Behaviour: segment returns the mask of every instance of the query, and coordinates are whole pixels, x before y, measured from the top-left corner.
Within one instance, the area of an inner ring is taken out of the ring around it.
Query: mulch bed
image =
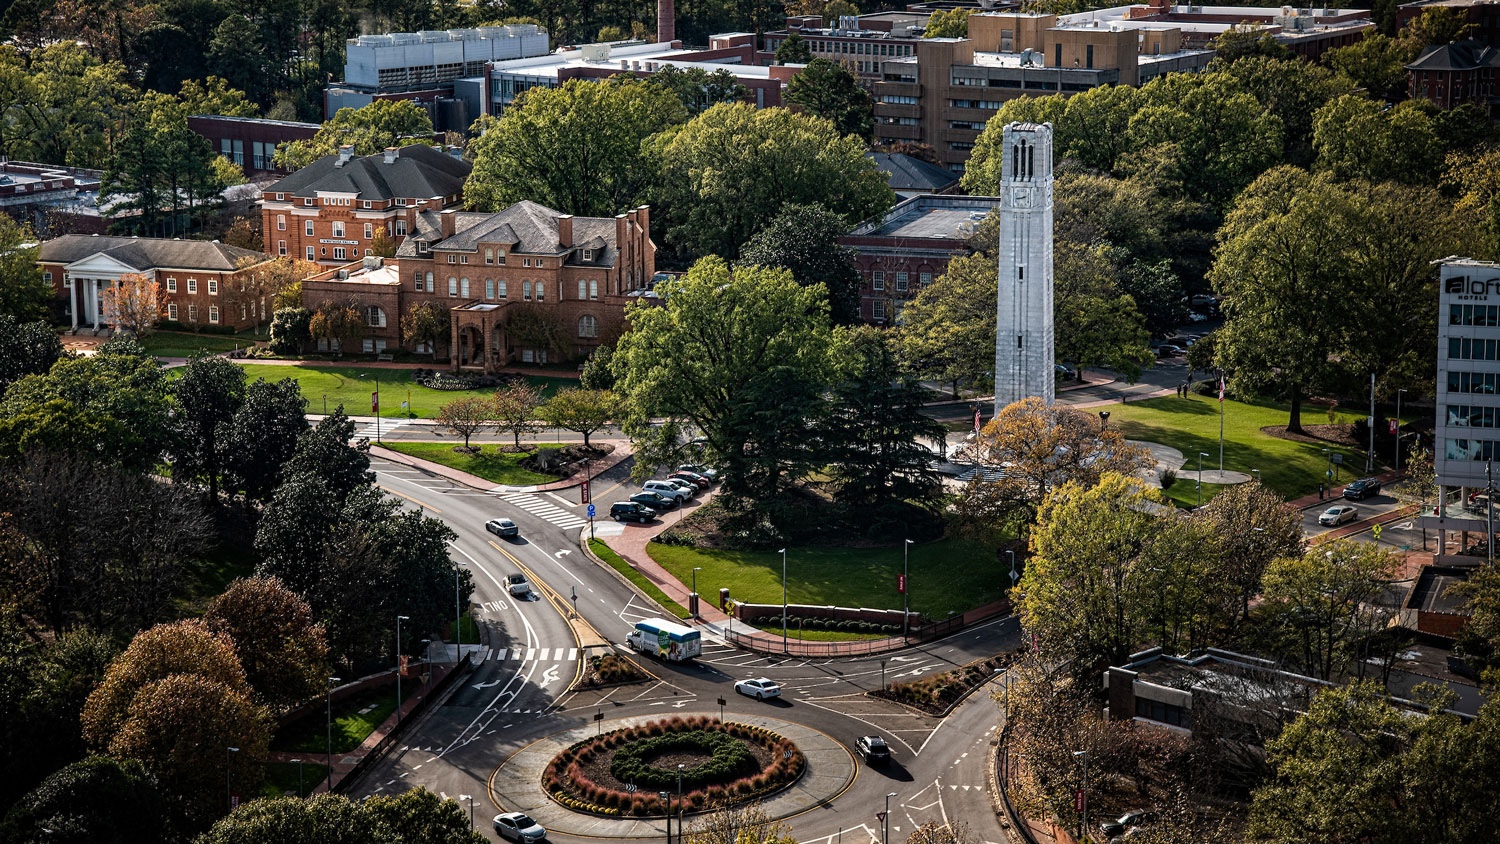
[[[597,756],[580,766],[585,774],[597,784],[613,788],[624,789],[627,784],[619,781],[611,774],[610,767],[615,753],[609,752]],[[677,751],[663,754],[650,760],[654,766],[674,771],[677,764],[682,763],[689,769],[709,761],[710,755],[689,751]],[[757,765],[757,773],[770,765],[772,758],[768,749],[754,742],[746,741],[745,745],[756,759]]]
[[[1330,444],[1346,447],[1359,448],[1363,446],[1353,435],[1354,425],[1346,423],[1336,424],[1304,424],[1302,434],[1288,432],[1285,426],[1267,426],[1260,429],[1264,434],[1281,439],[1314,444]]]

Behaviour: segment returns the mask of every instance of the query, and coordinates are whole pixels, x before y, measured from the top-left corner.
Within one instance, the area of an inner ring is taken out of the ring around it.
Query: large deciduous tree
[[[273,158],[278,165],[290,170],[300,169],[325,156],[337,153],[343,145],[353,146],[355,155],[374,155],[391,146],[400,146],[407,142],[429,143],[434,133],[431,121],[426,112],[412,101],[377,99],[362,108],[340,108],[311,140],[288,142],[277,147]]]
[[[154,776],[138,760],[91,756],[59,769],[13,806],[0,824],[0,841],[56,841],[71,844],[152,844],[176,839],[168,798]]]
[[[622,406],[619,396],[611,390],[593,390],[577,388],[565,388],[558,391],[549,399],[537,408],[537,416],[551,426],[583,435],[585,448],[589,447],[589,439],[592,434],[607,426],[609,422],[619,417]]]
[[[517,380],[498,388],[491,398],[492,416],[499,431],[512,434],[516,451],[521,449],[520,440],[521,436],[535,430],[537,422],[537,410],[543,402],[541,389],[522,380]]]
[[[226,441],[228,448],[224,468],[235,489],[241,490],[248,499],[263,502],[269,499],[281,477],[282,468],[295,452],[298,440],[310,428],[305,415],[307,403],[296,380],[288,378],[273,382],[259,378],[246,388],[243,400],[229,424]]]
[[[40,266],[37,261],[39,250],[37,239],[29,226],[19,224],[8,215],[0,215],[0,317],[9,316],[20,324],[48,318],[54,293],[50,285],[43,281]]]
[[[236,580],[209,605],[202,619],[209,629],[227,636],[232,643],[255,699],[276,712],[283,712],[323,692],[328,674],[328,649],[323,628],[314,621],[311,609],[305,600],[288,589],[277,578],[251,577]]]
[[[740,264],[789,269],[799,284],[822,283],[829,292],[830,312],[834,324],[846,325],[858,322],[860,277],[853,260],[853,250],[839,245],[838,239],[848,232],[848,227],[844,220],[821,205],[794,205],[788,204],[746,243],[741,254]]]
[[[803,288],[788,271],[749,267],[733,271],[722,259],[706,258],[696,263],[683,280],[665,283],[665,307],[631,305],[626,311],[631,330],[622,337],[614,358],[620,389],[630,403],[631,413],[624,427],[636,446],[636,471],[643,478],[660,466],[679,464],[683,442],[701,431],[710,462],[721,467],[727,492],[752,497],[771,497],[821,461],[811,436],[819,417],[835,358],[825,290],[819,284]]]
[[[465,188],[465,200],[475,210],[498,211],[520,200],[530,200],[564,213],[609,218],[629,207],[643,184],[642,142],[651,135],[686,119],[686,112],[676,95],[665,87],[627,78],[602,82],[574,79],[555,89],[533,88],[521,94],[469,147],[475,164]]]
[[[647,194],[662,208],[667,242],[685,253],[739,258],[741,246],[789,203],[821,203],[850,226],[884,213],[895,201],[894,195],[857,138],[844,136],[827,120],[778,108],[758,109],[747,103],[716,105],[677,130],[660,134],[651,144],[657,175]]]
[[[944,273],[910,300],[896,329],[898,353],[906,369],[924,378],[953,384],[956,392],[959,381],[979,387],[991,383],[995,357],[994,348],[998,275],[994,261],[987,254],[979,253],[949,261]]]
[[[184,483],[207,481],[209,502],[216,506],[229,451],[226,441],[230,425],[246,398],[246,372],[227,358],[200,352],[189,359],[182,376],[172,383],[177,434],[173,466],[173,482]]]
[[[8,314],[0,313],[0,396],[9,385],[24,376],[44,374],[63,356],[64,350],[60,340],[50,324],[44,321],[18,322],[16,318]]]
[[[103,320],[140,338],[146,336],[154,330],[165,309],[161,299],[159,282],[140,274],[126,272],[102,292]]]
[[[451,317],[448,309],[429,301],[420,303],[406,311],[400,318],[400,325],[403,341],[418,346],[426,345],[435,361],[439,343],[447,341],[450,337]]]
[[[861,86],[852,72],[827,59],[817,57],[791,79],[785,95],[787,101],[803,108],[806,112],[829,120],[841,135],[852,135],[869,142],[874,126],[873,103],[870,93]]]
[[[1267,626],[1279,636],[1276,646],[1283,657],[1304,672],[1328,681],[1343,666],[1360,662],[1363,641],[1384,627],[1391,614],[1376,603],[1399,567],[1397,557],[1375,545],[1339,540],[1308,549],[1300,556],[1277,559],[1268,566],[1262,580],[1263,607],[1268,617]]]
[[[682,104],[689,116],[696,115],[721,102],[736,102],[745,100],[749,93],[730,71],[722,68],[709,73],[700,68],[683,68],[676,65],[667,64],[660,67],[645,80],[647,84],[663,87],[673,92]]]

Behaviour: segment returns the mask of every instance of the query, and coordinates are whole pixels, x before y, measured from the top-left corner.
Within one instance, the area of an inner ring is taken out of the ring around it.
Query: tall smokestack
[[[675,40],[675,17],[674,0],[657,0],[657,42],[671,42]]]

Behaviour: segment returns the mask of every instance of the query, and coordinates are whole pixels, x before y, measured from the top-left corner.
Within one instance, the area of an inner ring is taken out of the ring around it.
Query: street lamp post
[[[1080,790],[1081,816],[1080,834],[1079,839],[1083,841],[1088,832],[1088,751],[1073,751],[1073,757],[1082,761],[1082,786]]]
[[[1209,456],[1208,454],[1200,451],[1198,454],[1198,474],[1196,487],[1197,497],[1197,506],[1201,507],[1202,502],[1201,498],[1202,472],[1202,462],[1203,458]]]
[[[1402,394],[1407,391],[1404,389],[1397,389],[1397,395],[1395,421],[1395,457],[1394,468],[1395,474],[1399,476],[1400,472],[1401,424],[1401,408]]]
[[[903,606],[903,639],[909,637],[909,593],[910,589],[909,568],[909,550],[914,541],[908,538],[904,540],[903,551],[903,573],[902,584]]]
[[[239,747],[226,747],[226,799],[229,811],[232,812],[234,808],[234,801],[232,789],[232,762],[233,754],[239,751]]]
[[[455,563],[455,621],[454,632],[456,644],[455,655],[455,663],[457,663],[462,646],[461,625],[462,612],[461,603],[461,568]]]
[[[885,800],[885,809],[882,815],[882,835],[881,844],[889,844],[889,803],[891,798],[897,796],[897,793],[891,792],[886,795]]]
[[[1107,428],[1108,422],[1112,412],[1106,410],[1102,410],[1098,412],[1098,414],[1101,421],[1101,432]]]
[[[468,801],[470,808],[471,832],[474,828],[474,799],[472,795],[467,794],[463,794],[459,796],[459,801]]]
[[[678,763],[677,768],[677,823],[679,844],[682,839],[682,827],[683,823],[682,812],[682,778],[685,767],[685,763]]]
[[[783,610],[782,617],[783,641],[783,648],[784,654],[789,652],[787,637],[787,565],[786,548],[780,549],[782,559]]]
[[[396,710],[398,725],[401,721],[402,697],[401,670],[401,622],[410,618],[399,614],[396,618],[396,679],[397,683]]]
[[[1257,484],[1262,483],[1261,473],[1259,469],[1253,468],[1250,471],[1255,477]]]
[[[1014,590],[1019,577],[1016,567],[1015,553],[1013,549],[1007,549],[1007,553],[1009,557],[1010,565],[1010,575],[1011,585]]]
[[[289,760],[298,765],[299,783],[298,794],[299,798],[305,797],[303,786],[303,760],[300,758]]]
[[[658,792],[659,800],[663,803],[666,808],[666,838],[667,844],[671,844],[671,792],[663,790]]]
[[[342,679],[338,677],[328,677],[327,682],[327,736],[326,755],[327,777],[327,791],[331,793],[332,779],[331,746],[331,691]]]
[[[694,597],[693,602],[694,618],[700,618],[698,611],[698,606],[696,582],[696,576],[702,567],[693,567],[692,572],[692,593]]]

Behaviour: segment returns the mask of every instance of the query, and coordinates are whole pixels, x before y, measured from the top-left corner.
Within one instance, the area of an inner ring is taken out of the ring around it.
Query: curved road
[[[353,795],[396,792],[421,785],[450,799],[473,796],[476,827],[495,839],[489,819],[505,806],[505,795],[488,792],[488,776],[515,751],[546,735],[592,724],[597,713],[608,719],[642,714],[718,714],[722,697],[727,717],[760,712],[820,730],[851,749],[860,734],[883,734],[893,747],[894,763],[883,770],[860,765],[849,789],[831,803],[787,820],[800,842],[883,844],[877,813],[891,792],[890,841],[900,841],[925,820],[966,821],[979,842],[1006,842],[987,789],[986,761],[1001,712],[982,690],[942,721],[864,695],[882,683],[929,675],[1015,645],[1017,636],[1013,619],[1001,619],[938,642],[879,657],[819,660],[758,656],[706,638],[703,657],[687,666],[636,660],[659,680],[601,691],[567,692],[581,665],[580,647],[563,612],[576,599],[577,612],[608,641],[619,643],[636,620],[661,614],[611,571],[592,563],[577,547],[585,516],[576,489],[553,493],[489,495],[378,457],[371,462],[381,487],[448,524],[460,536],[453,544],[453,559],[474,571],[474,610],[482,629],[482,662],[460,690],[408,728],[404,743],[354,785]],[[734,680],[765,675],[783,684],[784,699],[762,703],[732,694]],[[540,595],[524,601],[505,594],[505,576],[520,571],[550,588],[561,606]],[[617,483],[628,486],[628,461],[594,480],[597,501],[622,499],[628,492],[608,492]],[[484,531],[484,522],[501,515],[520,525],[520,538],[502,541]],[[554,834],[563,844],[576,839]]]

